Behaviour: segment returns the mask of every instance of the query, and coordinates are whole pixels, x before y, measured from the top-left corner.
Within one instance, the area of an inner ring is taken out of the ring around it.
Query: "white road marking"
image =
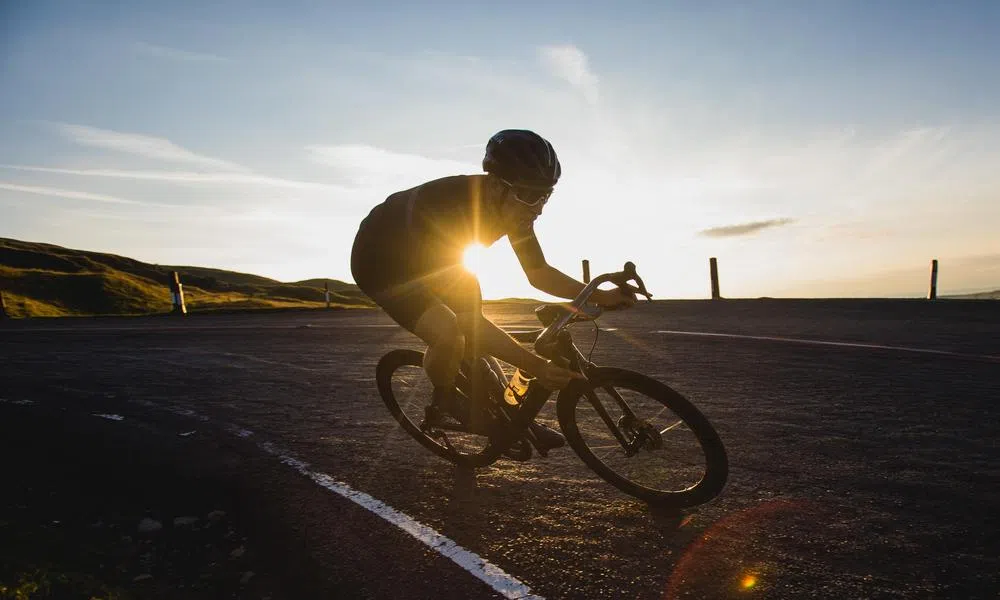
[[[545,600],[542,596],[533,594],[528,586],[475,553],[466,549],[440,533],[366,493],[356,490],[345,483],[336,480],[327,474],[311,470],[309,464],[276,447],[269,442],[257,442],[258,447],[310,479],[319,486],[352,501],[394,525],[443,556],[451,560],[475,577],[488,585],[501,596],[510,600]],[[194,418],[204,422],[210,419],[189,409],[159,405],[148,400],[136,399],[132,401],[147,407],[155,408]],[[241,438],[254,436],[253,432],[233,424],[225,424],[225,429]]]
[[[311,480],[319,486],[344,497],[375,514],[404,531],[443,556],[451,560],[471,574],[488,585],[503,597],[513,600],[544,600],[543,597],[532,594],[529,587],[473,552],[469,551],[430,527],[423,524],[377,499],[323,473],[310,470],[307,463],[286,455],[268,443],[261,443],[260,447]]]
[[[122,421],[126,418],[117,414],[105,414],[93,414],[92,416],[114,421]]]
[[[985,360],[989,361],[1000,362],[1000,356],[953,352],[941,350],[856,342],[843,342],[771,336],[686,331],[668,330],[655,330],[650,333],[662,334],[743,339],[830,346],[888,350],[939,355]]]

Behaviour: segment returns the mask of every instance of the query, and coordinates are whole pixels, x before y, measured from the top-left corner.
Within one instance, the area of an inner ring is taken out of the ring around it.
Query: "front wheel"
[[[559,394],[557,409],[560,426],[569,444],[586,464],[605,480],[626,493],[656,506],[680,509],[705,503],[721,493],[728,475],[728,460],[722,441],[705,416],[689,401],[668,386],[641,373],[617,368],[600,367],[588,371],[588,380],[574,381]]]

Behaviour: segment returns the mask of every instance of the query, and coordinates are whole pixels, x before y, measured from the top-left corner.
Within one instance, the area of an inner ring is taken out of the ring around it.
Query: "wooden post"
[[[719,288],[719,282],[717,260],[715,257],[710,257],[711,295],[712,300],[717,300],[721,299]]]
[[[178,315],[186,315],[186,306],[184,300],[183,287],[179,280],[179,273],[175,271],[171,273],[170,284],[173,308],[171,314]]]
[[[0,291],[0,320],[8,318],[9,316],[6,310],[4,295],[2,291]]]
[[[329,309],[331,305],[330,293],[328,280],[324,285],[325,293],[324,291],[325,297],[326,308]]]
[[[591,281],[589,260],[583,259],[582,263],[583,273],[583,282],[586,284]]]
[[[935,300],[937,296],[937,288],[938,266],[938,259],[933,259],[931,263],[930,286],[928,294],[928,300]]]

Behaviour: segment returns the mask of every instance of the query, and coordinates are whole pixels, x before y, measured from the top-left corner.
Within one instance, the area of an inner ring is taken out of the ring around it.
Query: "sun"
[[[476,275],[481,275],[480,271],[483,261],[485,251],[485,247],[475,242],[464,249],[462,262],[465,269]]]

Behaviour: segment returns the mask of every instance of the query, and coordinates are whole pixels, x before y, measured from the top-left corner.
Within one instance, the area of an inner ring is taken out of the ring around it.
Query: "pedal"
[[[501,454],[509,459],[520,462],[526,462],[532,458],[532,447],[526,439],[523,438],[516,441]]]

